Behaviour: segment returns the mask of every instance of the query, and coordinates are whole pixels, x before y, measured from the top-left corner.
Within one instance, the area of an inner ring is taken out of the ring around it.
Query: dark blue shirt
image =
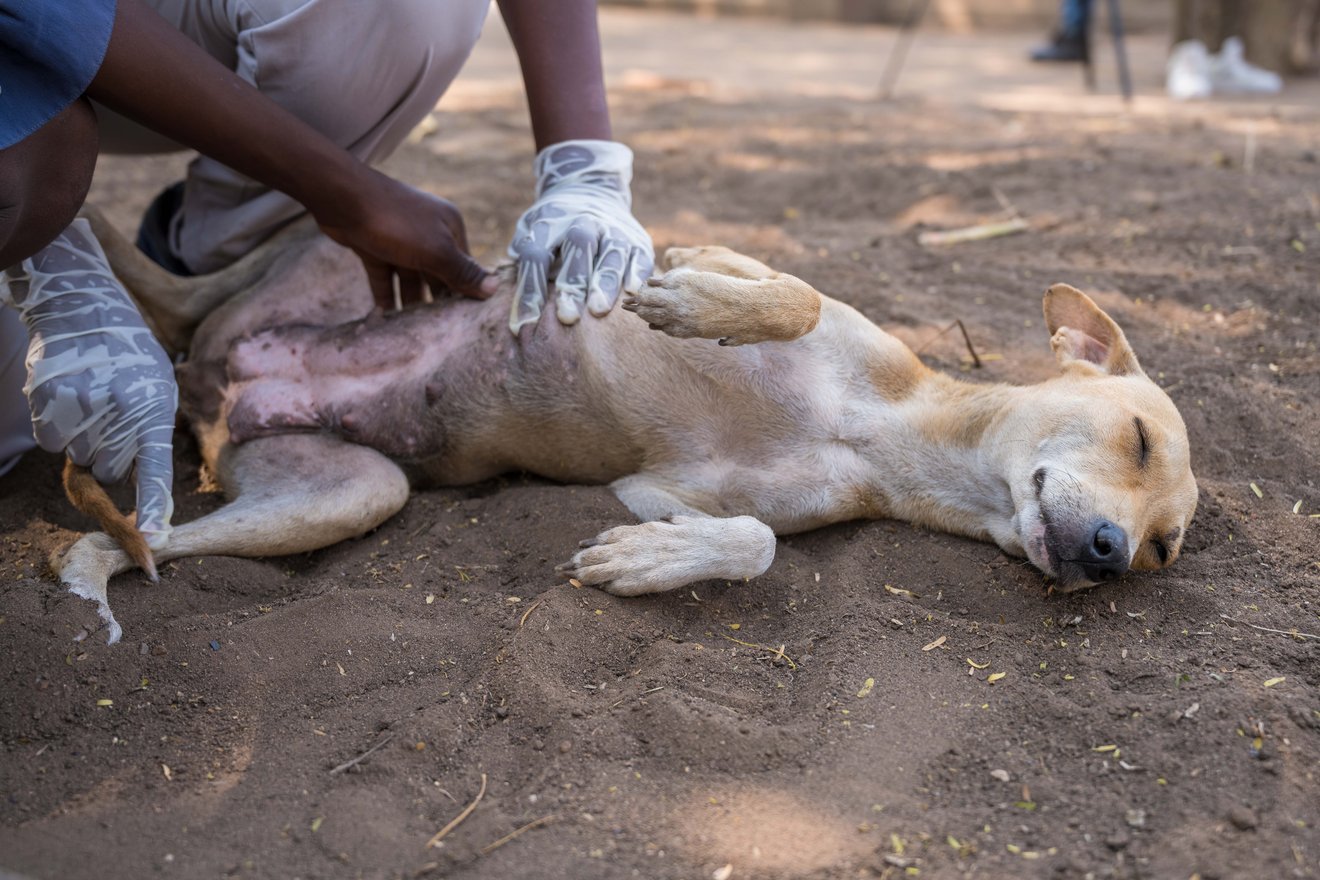
[[[0,0],[0,150],[16,144],[51,120],[84,93],[102,64],[113,25],[116,0]]]

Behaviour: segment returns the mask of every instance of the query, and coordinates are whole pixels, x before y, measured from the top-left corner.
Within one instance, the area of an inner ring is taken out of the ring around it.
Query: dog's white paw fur
[[[108,604],[107,584],[110,577],[128,566],[128,558],[110,536],[99,532],[84,535],[61,555],[52,556],[51,564],[63,584],[75,595],[96,603],[98,614],[106,630],[107,644],[113,644],[120,640],[122,630],[112,613]]]
[[[775,551],[775,536],[769,526],[750,516],[727,518],[677,516],[670,519],[612,528],[581,544],[583,548],[568,563],[558,568],[562,575],[621,596],[633,596],[676,589],[690,583],[713,579],[735,580],[759,576],[771,565]]]
[[[661,277],[651,279],[635,294],[625,300],[624,308],[633,311],[651,327],[676,338],[690,338],[703,336],[704,315],[699,314],[700,301],[686,283],[692,281],[695,273],[690,270],[671,270]]]

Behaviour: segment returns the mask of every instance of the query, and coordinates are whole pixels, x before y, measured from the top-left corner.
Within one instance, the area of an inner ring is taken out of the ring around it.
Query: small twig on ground
[[[367,750],[356,757],[337,766],[329,771],[329,775],[333,776],[345,771],[358,764],[393,740],[395,733],[389,732],[384,738]]]
[[[519,836],[527,831],[545,824],[554,819],[557,814],[549,814],[524,825],[503,837],[484,847],[479,851],[480,855],[484,856]]]
[[[487,775],[482,772],[479,792],[471,803],[452,820],[429,839],[425,846],[426,849],[433,848],[449,833],[471,814],[483,797],[487,786]]]
[[[1027,231],[1031,228],[1027,221],[1019,217],[1015,217],[1009,220],[975,225],[956,229],[944,230],[930,230],[922,232],[918,235],[917,242],[923,246],[940,246],[989,239]]]
[[[1223,619],[1234,623],[1241,624],[1260,631],[1286,635],[1296,638],[1320,640],[1320,635],[1301,632],[1297,630],[1284,630],[1261,626],[1245,621],[1234,618],[1224,614],[1218,615]]]
[[[658,686],[641,692],[635,695],[635,699],[640,699],[654,692],[665,689],[665,686]],[[611,704],[610,708],[615,708],[628,700],[628,696]]]
[[[955,321],[948,325],[916,349],[914,353],[918,355],[937,340],[956,326],[960,329],[963,338],[970,355],[976,368],[982,368],[982,362],[973,345],[961,319],[955,319]]]
[[[974,365],[978,369],[982,367],[982,362],[975,349],[962,321],[957,318],[956,323],[961,332],[968,350],[972,358]]]
[[[773,659],[784,660],[792,670],[797,670],[797,665],[785,652],[785,644],[777,648],[764,645],[746,642],[721,633],[722,637],[730,641],[742,646],[759,650],[766,651],[773,655]]]
[[[919,355],[927,348],[937,340],[956,326],[956,321],[949,324],[916,349],[914,353]]]
[[[992,185],[991,190],[993,195],[1005,213],[1011,218],[1020,218],[1020,213],[1016,207],[1000,189],[997,185]]]
[[[531,605],[530,605],[521,617],[519,623],[519,629],[523,626],[528,618],[535,609],[541,604],[543,600],[538,600]]]
[[[1248,122],[1245,134],[1243,164],[1244,173],[1249,176],[1253,175],[1254,171],[1256,151],[1256,132],[1254,122]]]

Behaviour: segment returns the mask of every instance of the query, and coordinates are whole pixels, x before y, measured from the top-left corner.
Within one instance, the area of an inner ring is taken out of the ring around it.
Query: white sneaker
[[[1282,89],[1282,79],[1278,74],[1250,64],[1244,58],[1244,48],[1241,38],[1231,37],[1224,41],[1219,53],[1210,59],[1209,73],[1212,87],[1215,92],[1226,94],[1276,94]]]
[[[1171,49],[1167,65],[1166,89],[1170,97],[1176,100],[1190,100],[1208,98],[1212,93],[1211,70],[1211,58],[1205,45],[1200,40],[1188,40],[1177,44]]]

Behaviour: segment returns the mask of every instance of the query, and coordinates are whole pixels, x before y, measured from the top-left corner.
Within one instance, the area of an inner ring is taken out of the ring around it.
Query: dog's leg
[[[217,511],[173,529],[166,547],[154,553],[157,564],[180,557],[211,555],[254,557],[287,555],[315,550],[362,534],[379,525],[403,507],[410,493],[406,477],[392,461],[374,450],[325,436],[288,435],[266,438],[223,450],[219,464],[223,484],[232,501]],[[102,533],[87,534],[51,563],[66,586],[77,595],[98,602],[100,615],[109,628],[108,641],[115,642],[121,631],[109,610],[106,587],[109,577],[129,569],[134,564],[112,539]]]
[[[121,234],[94,205],[86,204],[80,212],[89,222],[117,277],[129,292],[160,341],[172,353],[187,350],[193,333],[202,319],[234,296],[248,289],[280,256],[293,247],[295,242],[313,237],[317,227],[309,220],[296,222],[229,267],[212,274],[192,277],[175,276],[149,259]]]
[[[751,516],[710,517],[680,500],[653,477],[636,475],[621,479],[610,485],[619,498],[644,523],[612,528],[585,542],[571,561],[559,567],[560,574],[586,585],[596,586],[616,595],[627,596],[668,591],[702,580],[741,580],[761,575],[772,563],[777,543],[770,527]]]
[[[623,307],[640,315],[651,327],[676,337],[718,339],[721,345],[738,345],[769,341],[790,341],[813,331],[820,318],[821,296],[814,288],[794,276],[776,272],[752,259],[723,248],[702,248],[670,249],[665,255],[666,274],[652,280],[637,294],[625,300]]]

